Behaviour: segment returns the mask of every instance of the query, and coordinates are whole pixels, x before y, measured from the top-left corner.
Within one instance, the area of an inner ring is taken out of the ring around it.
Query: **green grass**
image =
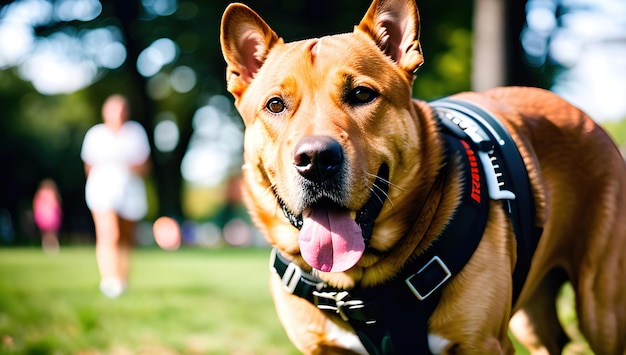
[[[58,255],[47,255],[37,248],[0,248],[0,354],[123,354],[297,354],[279,323],[268,290],[268,249],[183,249],[173,253],[154,248],[137,249],[133,252],[130,288],[127,293],[112,301],[100,295],[94,249],[89,247],[66,247]],[[565,287],[558,303],[559,312],[568,332],[576,341],[566,353],[589,353],[576,329],[576,315],[573,309],[573,296],[571,287]],[[528,354],[517,343],[517,354]]]
[[[618,121],[604,122],[601,124],[607,131],[613,139],[618,146],[626,146],[626,119]]]
[[[58,255],[45,255],[38,249],[0,249],[0,354],[286,354],[298,354],[287,338],[276,317],[267,286],[269,250],[265,249],[183,249],[176,252],[167,252],[156,249],[137,249],[133,253],[130,287],[127,293],[114,301],[101,295],[98,288],[98,277],[93,248],[73,248],[62,248]]]

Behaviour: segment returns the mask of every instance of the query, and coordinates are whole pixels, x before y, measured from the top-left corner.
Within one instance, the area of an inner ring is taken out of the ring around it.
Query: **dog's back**
[[[620,153],[606,132],[581,111],[557,96],[544,90],[525,88],[507,88],[488,91],[483,94],[468,93],[457,96],[481,105],[500,117],[519,146],[527,166],[537,202],[537,221],[543,224],[544,231],[532,262],[532,266],[518,304],[521,311],[513,319],[511,327],[516,335],[529,349],[539,351],[544,347],[552,353],[558,352],[568,340],[557,320],[554,299],[562,283],[569,278],[575,291],[579,325],[593,349],[599,354],[622,354],[626,349],[626,284],[626,263],[623,258],[626,247],[626,165]]]

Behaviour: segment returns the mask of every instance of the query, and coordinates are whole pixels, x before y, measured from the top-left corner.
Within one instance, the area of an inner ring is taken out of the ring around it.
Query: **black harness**
[[[426,251],[410,262],[391,280],[376,287],[340,290],[327,287],[324,282],[289,261],[274,249],[271,256],[270,267],[280,276],[285,290],[306,299],[324,311],[335,313],[351,324],[369,354],[401,354],[430,353],[428,342],[428,321],[439,301],[442,287],[453,277],[459,273],[472,256],[479,243],[487,222],[489,200],[501,200],[510,218],[516,237],[518,249],[517,263],[513,275],[514,302],[523,285],[530,266],[530,262],[542,230],[534,226],[534,207],[533,196],[524,163],[511,138],[498,120],[492,115],[479,107],[464,101],[449,99],[442,99],[432,103],[433,111],[440,122],[446,146],[446,162],[460,156],[463,174],[463,188],[461,202],[452,219],[444,230]]]

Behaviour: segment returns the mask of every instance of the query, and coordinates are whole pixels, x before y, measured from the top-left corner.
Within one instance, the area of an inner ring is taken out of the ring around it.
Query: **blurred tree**
[[[472,90],[480,91],[505,84],[505,21],[504,11],[506,6],[504,0],[475,0],[475,5],[473,15],[473,23]]]
[[[525,86],[533,86],[545,88],[549,88],[552,75],[548,72],[538,70],[529,66],[525,59],[525,54],[520,40],[522,32],[526,22],[526,8],[527,0],[503,0],[504,10],[504,51],[505,73],[505,80],[504,84],[508,85]]]
[[[475,5],[473,16],[473,38],[472,90],[485,90],[493,87],[506,85],[535,86],[548,87],[549,76],[545,75],[542,77],[538,71],[529,67],[524,59],[525,55],[520,41],[520,37],[526,21],[525,11],[527,0],[474,0]]]

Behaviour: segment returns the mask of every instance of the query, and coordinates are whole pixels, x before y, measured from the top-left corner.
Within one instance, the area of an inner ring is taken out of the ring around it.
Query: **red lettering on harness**
[[[472,182],[471,187],[471,198],[480,204],[481,202],[481,197],[480,193],[481,189],[481,183],[477,159],[476,155],[467,142],[461,141],[462,144],[465,149],[466,154],[469,161]]]

